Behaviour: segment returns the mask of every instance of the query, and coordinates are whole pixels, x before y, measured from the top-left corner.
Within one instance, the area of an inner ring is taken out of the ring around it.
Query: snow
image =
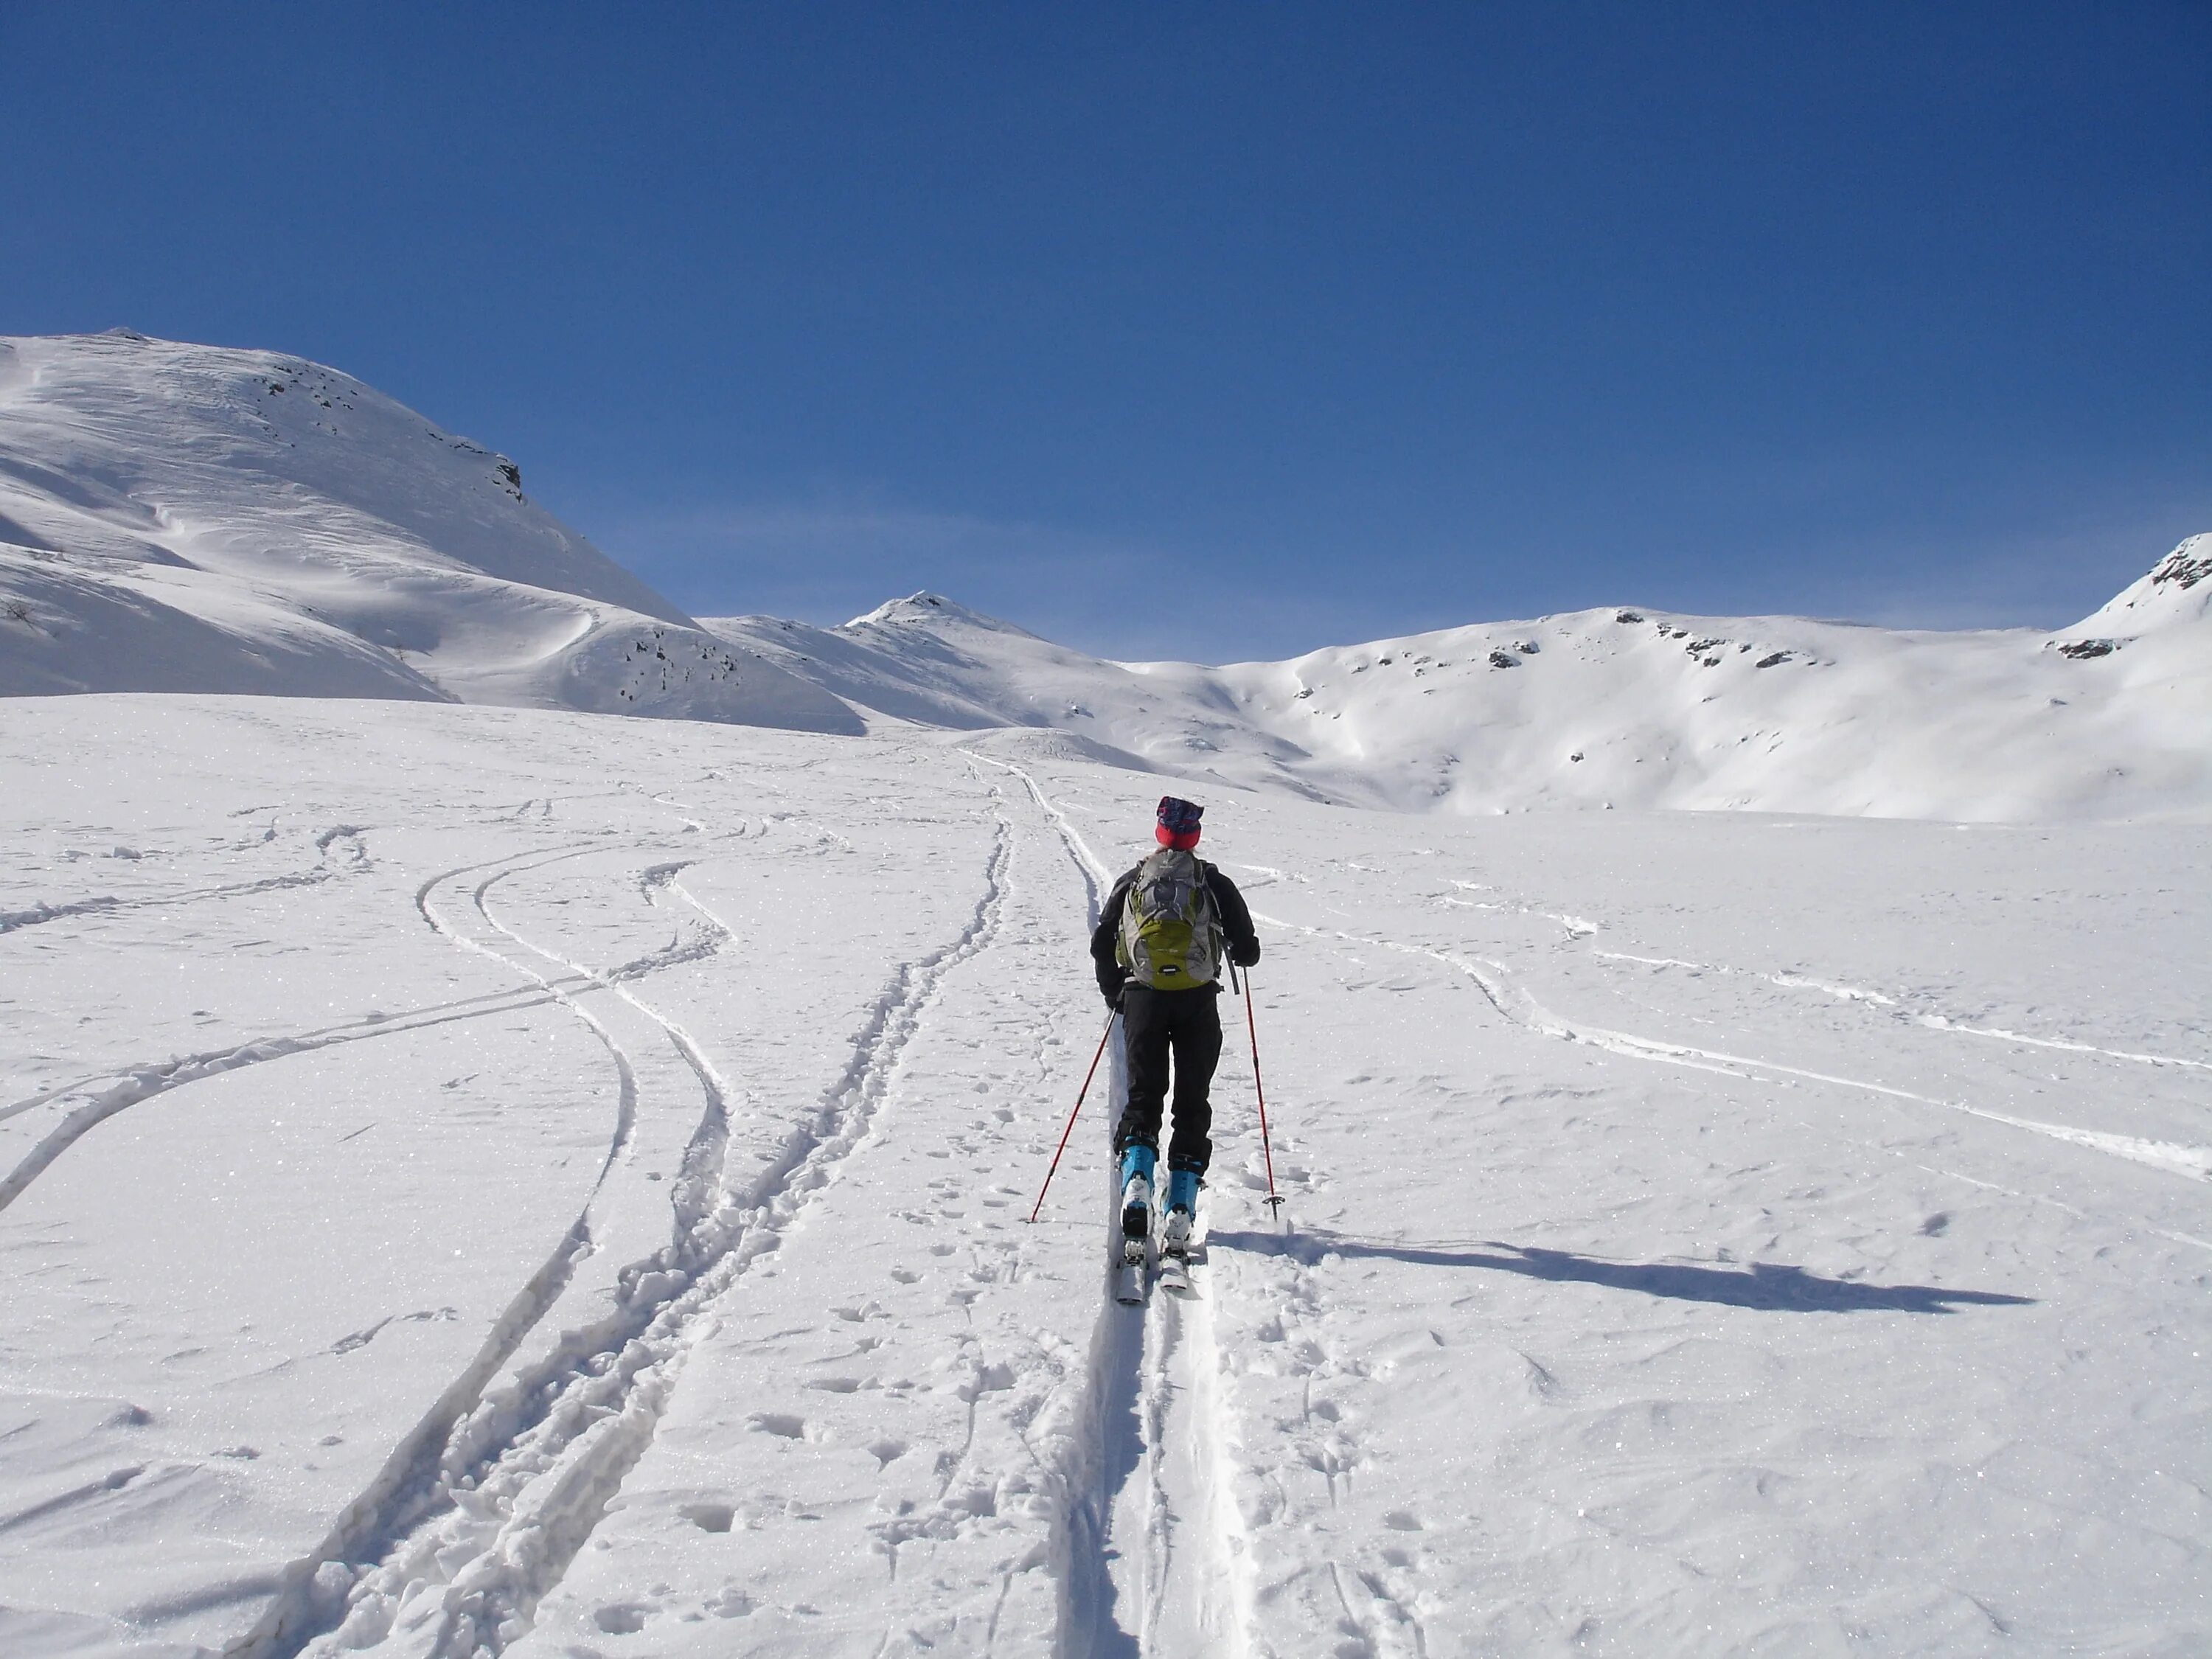
[[[150,690],[440,700],[663,715],[824,731],[861,729],[843,704],[705,634],[674,606],[527,499],[515,465],[335,370],[283,355],[157,341],[121,331],[101,336],[0,338],[0,695]]]
[[[1404,811],[1474,814],[1563,806],[1661,807],[1997,821],[2206,815],[2212,793],[2212,537],[2192,538],[2101,611],[2065,631],[1908,632],[1784,617],[1717,618],[1613,608],[1463,628],[1314,652],[1290,662],[1231,665],[1116,664],[1091,659],[924,592],[830,630],[769,617],[708,619],[704,626],[877,717],[874,725],[1059,732],[1017,740],[1015,753],[1070,755],[1191,780]]]
[[[1065,757],[1338,804],[1470,816],[1561,806],[1731,810],[1998,822],[2206,817],[2212,805],[2212,537],[2191,538],[2098,612],[2063,631],[1906,632],[1788,617],[1719,618],[1609,607],[1324,648],[1283,663],[1109,663],[924,592],[834,629],[769,617],[690,619],[529,499],[519,466],[336,370],[283,355],[156,341],[119,330],[108,335],[0,339],[0,695],[149,691],[405,699],[653,716],[817,732],[989,731],[1000,757]]]
[[[1103,1024],[1083,944],[1103,884],[1142,850],[1159,780],[1088,757],[1060,731],[882,726],[864,738],[452,702],[116,694],[0,702],[6,890],[0,894],[0,1243],[12,1269],[0,1364],[0,1650],[33,1655],[1430,1654],[2201,1653],[2212,1640],[2208,1404],[2212,915],[2201,822],[1983,823],[1744,812],[1410,814],[1211,786],[1206,849],[1244,889],[1266,944],[1255,1000],[1286,1230],[1270,1223],[1240,1001],[1231,1000],[1197,1297],[1123,1310],[1105,1296],[1109,1062],[1035,1226],[1024,1220]],[[894,611],[829,635],[920,697],[983,700],[960,659],[984,624]],[[2124,704],[2129,673],[2190,618],[2158,617],[2110,656],[2075,662],[2005,635],[1972,644],[1995,684],[2049,670]],[[1621,659],[1684,653],[1607,617],[1515,624],[1522,685],[1622,629]],[[1279,670],[1121,671],[1194,705]],[[1045,690],[1046,643],[1008,633],[1003,684]],[[1305,661],[1310,684],[1405,670],[1344,652]],[[1911,639],[1866,653],[1866,684],[1916,674]],[[2014,800],[2067,802],[2062,754]]]
[[[43,1656],[1066,1656],[2198,1654],[2212,1645],[2206,1290],[2211,1285],[2212,538],[2192,538],[2073,629],[1946,634],[1609,608],[1328,648],[1281,664],[1108,663],[924,592],[838,626],[684,616],[528,499],[517,466],[331,369],[122,332],[0,343],[0,1244],[12,1271],[0,1339],[0,1651]],[[1208,806],[1206,847],[1250,900],[1266,949],[1251,1000],[1231,999],[1195,1294],[1123,1310],[1109,1297],[1109,1131],[1125,1083],[1085,950],[1106,885],[1143,850],[1164,779]],[[1101,1036],[1108,1059],[1034,1224],[1029,1214]],[[1251,1030],[1263,1047],[1273,1147],[1256,1126]]]

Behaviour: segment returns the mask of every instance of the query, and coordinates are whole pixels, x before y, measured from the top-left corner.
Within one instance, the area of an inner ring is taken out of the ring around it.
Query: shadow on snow
[[[1490,1240],[1472,1249],[1361,1242],[1322,1231],[1311,1231],[1285,1237],[1262,1232],[1212,1231],[1208,1247],[1285,1255],[1310,1267],[1328,1257],[1388,1259],[1420,1266],[1492,1270],[1554,1282],[1579,1282],[1669,1298],[1768,1311],[1805,1312],[1896,1311],[1923,1314],[1953,1314],[1960,1305],[2032,1305],[2036,1299],[2009,1294],[1911,1285],[1883,1285],[1820,1277],[1789,1264],[1752,1263],[1740,1269],[1664,1262],[1647,1263],[1609,1261],[1555,1249],[1517,1247]]]

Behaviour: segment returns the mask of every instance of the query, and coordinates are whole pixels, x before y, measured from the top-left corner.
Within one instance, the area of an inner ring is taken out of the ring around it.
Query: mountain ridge
[[[685,613],[527,498],[518,465],[337,371],[290,355],[161,341],[127,331],[0,341],[0,694],[131,690],[399,697],[631,713],[851,732],[860,726],[843,705],[708,636]]]
[[[1009,733],[997,746],[1037,749],[1047,732],[1080,741],[1088,757],[1237,787],[1282,787],[1314,799],[1385,808],[1484,812],[1551,805],[1680,807],[2010,820],[2212,811],[2212,537],[2194,537],[2090,617],[2065,629],[1905,630],[1790,617],[1708,617],[1645,608],[1604,607],[1325,647],[1280,661],[1209,665],[1095,659],[924,592],[830,629],[769,617],[702,619],[717,636],[746,646],[887,725]]]
[[[1009,754],[1051,752],[1212,785],[1395,810],[1483,813],[1548,806],[1650,806],[2019,821],[2073,817],[2212,815],[2212,537],[2192,537],[2072,629],[1933,632],[1784,617],[1717,617],[1609,606],[1324,647],[1275,663],[1108,662],[924,589],[830,629],[772,617],[692,618],[529,500],[519,465],[340,373],[289,355],[170,343],[119,330],[110,334],[0,339],[0,696],[116,690],[405,698],[653,716],[842,733],[924,728]]]

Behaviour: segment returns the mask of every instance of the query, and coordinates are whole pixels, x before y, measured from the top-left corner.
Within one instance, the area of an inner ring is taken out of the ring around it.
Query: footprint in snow
[[[705,1604],[707,1611],[720,1618],[731,1619],[750,1615],[759,1604],[752,1598],[732,1586],[726,1588],[717,1596]]]

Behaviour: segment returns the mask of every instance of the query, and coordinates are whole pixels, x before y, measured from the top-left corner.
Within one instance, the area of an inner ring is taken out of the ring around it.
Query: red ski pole
[[[1256,1037],[1256,1027],[1253,1008],[1254,998],[1247,969],[1242,981],[1241,990],[1246,1003],[1255,1087],[1269,1193],[1265,1200],[1279,1220],[1284,1200],[1276,1191],[1272,1164],[1272,1152]]]
[[[1033,1224],[1036,1218],[1070,1136],[1113,1028],[1121,1011],[1117,1007],[1111,1011],[1099,1044],[1082,1085],[1029,1220]]]

